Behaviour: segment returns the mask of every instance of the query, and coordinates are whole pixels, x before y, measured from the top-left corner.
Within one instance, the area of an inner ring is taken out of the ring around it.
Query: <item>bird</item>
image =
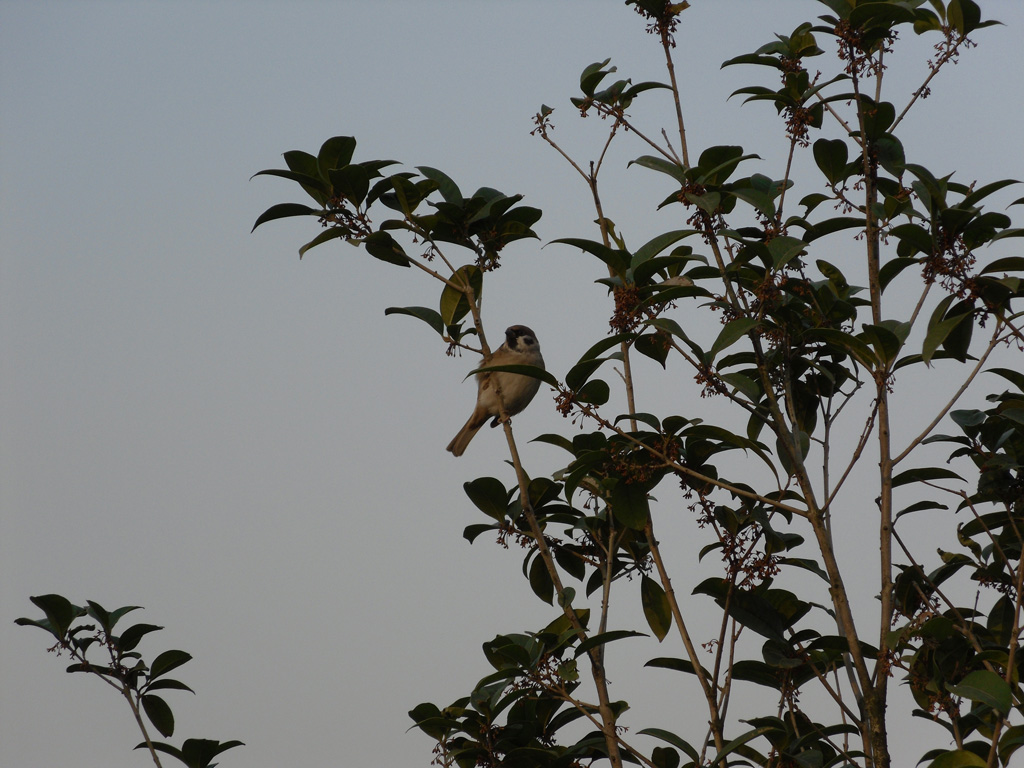
[[[457,457],[463,454],[471,440],[489,418],[494,417],[490,427],[495,427],[501,422],[500,405],[497,391],[499,387],[506,412],[510,416],[520,413],[527,407],[539,390],[540,379],[513,373],[496,371],[476,373],[478,387],[477,400],[472,415],[445,449]],[[505,330],[505,341],[485,362],[485,366],[528,365],[544,369],[544,362],[536,336],[530,328],[522,325],[513,325]]]

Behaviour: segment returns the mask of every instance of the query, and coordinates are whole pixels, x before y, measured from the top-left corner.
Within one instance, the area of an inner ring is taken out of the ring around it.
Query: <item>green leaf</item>
[[[982,704],[991,708],[1001,715],[1006,716],[1010,713],[1012,702],[1012,692],[1010,687],[998,674],[986,669],[982,669],[970,673],[956,685],[945,684],[948,691],[956,695]]]
[[[592,97],[598,84],[609,74],[616,71],[616,67],[612,66],[605,70],[611,59],[606,59],[602,61],[594,63],[586,67],[581,74],[580,81],[580,90],[587,96]]]
[[[951,26],[962,37],[969,35],[977,26],[980,21],[980,8],[971,0],[950,0],[947,9],[947,18]]]
[[[726,324],[715,341],[709,353],[712,359],[720,352],[729,347],[758,325],[757,319],[746,317],[739,317]]]
[[[672,616],[667,596],[661,585],[644,574],[641,581],[641,597],[644,614],[652,631],[660,642],[665,638],[672,624]]]
[[[631,637],[644,637],[649,636],[644,633],[627,630],[615,630],[591,636],[578,645],[575,651],[575,657],[579,657],[593,648],[621,639]]]
[[[562,238],[551,241],[553,243],[565,244],[576,247],[599,258],[619,277],[624,278],[629,267],[632,257],[627,251],[620,249],[613,249],[598,242],[579,238]]]
[[[190,661],[193,657],[186,652],[179,650],[168,650],[158,655],[154,660],[150,666],[149,676],[151,680],[156,678]]]
[[[984,185],[964,197],[960,204],[963,207],[973,207],[981,200],[993,193],[1008,186],[1020,183],[1019,181],[1012,179],[1004,179]]]
[[[529,570],[529,582],[532,589],[537,596],[548,604],[552,604],[555,590],[553,582],[542,557],[537,554],[532,561]]]
[[[272,206],[259,216],[253,226],[251,231],[253,231],[262,224],[272,220],[289,217],[312,215],[319,215],[321,211],[302,204],[292,203],[280,203]]]
[[[632,264],[634,268],[638,265],[656,256],[669,246],[689,236],[697,233],[697,230],[689,229],[685,230],[678,230],[666,232],[653,238],[638,249],[633,255]]]
[[[1024,725],[1016,725],[1007,729],[999,741],[999,755],[1003,765],[1010,766],[1010,756],[1014,753],[1022,746],[1024,746]]]
[[[164,689],[178,690],[182,690],[195,693],[189,686],[177,680],[166,678],[153,680],[144,687],[147,692]]]
[[[742,146],[721,145],[707,148],[701,153],[696,169],[700,174],[697,179],[698,183],[711,186],[723,184],[733,172],[740,162],[749,159],[761,159],[755,154],[744,155]]]
[[[675,749],[663,747],[654,747],[651,754],[651,761],[655,768],[678,768],[680,760],[679,754]]]
[[[641,530],[645,527],[649,514],[649,502],[646,490],[640,483],[628,483],[623,480],[619,480],[612,490],[609,500],[609,505],[616,521],[629,528],[636,530]]]
[[[847,229],[852,228],[864,228],[865,222],[864,218],[852,217],[844,217],[840,216],[826,219],[811,226],[803,239],[808,243],[823,236]]]
[[[948,317],[943,317],[953,297],[949,296],[937,306],[930,319],[925,339],[922,348],[922,358],[925,363],[929,363],[937,350],[957,329],[960,325],[973,317],[973,311],[968,311]],[[957,349],[955,351],[961,353],[958,359],[966,359],[966,349]],[[954,350],[948,350],[955,356]]]
[[[300,260],[307,251],[330,240],[351,236],[351,233],[345,227],[329,227],[318,234],[315,238],[304,245],[298,251]]]
[[[682,340],[701,361],[709,362],[707,353],[688,337],[680,325],[674,320],[667,318],[656,318],[647,323],[652,327],[665,331]]]
[[[656,657],[645,663],[645,667],[663,668],[690,674],[696,675],[697,671],[692,662],[687,659],[672,657]],[[701,668],[700,672],[706,679],[711,680],[711,675],[708,670]]]
[[[216,740],[200,739],[186,739],[180,750],[163,742],[153,742],[153,749],[173,756],[190,768],[213,768],[212,760],[218,755],[229,749],[244,745],[242,741],[234,740],[222,743]],[[144,749],[149,746],[143,741],[134,749]]]
[[[164,737],[169,737],[173,735],[174,729],[174,718],[170,708],[163,699],[158,696],[151,694],[146,694],[141,697],[142,706],[148,718]]]
[[[385,316],[394,314],[411,316],[420,319],[429,325],[439,335],[444,336],[445,330],[444,324],[440,314],[436,311],[425,307],[413,306],[411,307],[389,307],[385,309]]]
[[[864,104],[863,111],[864,133],[869,140],[877,140],[886,134],[887,129],[891,126],[896,116],[895,106],[888,102],[879,102],[873,105],[870,99],[861,99]]]
[[[808,337],[822,341],[844,350],[864,366],[870,369],[877,367],[880,362],[872,349],[863,340],[844,332],[833,329],[813,329],[807,332]]]
[[[410,267],[410,261],[401,245],[387,231],[376,231],[361,240],[362,244],[370,255],[385,262],[404,267]]]
[[[353,206],[360,206],[366,197],[370,187],[370,172],[361,165],[349,165],[341,168],[330,170],[328,174],[332,187],[333,196],[347,200]]]
[[[807,245],[804,241],[788,236],[783,235],[775,237],[766,243],[767,248],[772,258],[774,269],[781,269],[793,259],[806,251]]]
[[[656,361],[664,368],[666,367],[666,361],[671,348],[666,341],[666,336],[660,334],[655,333],[651,334],[645,334],[637,338],[634,344],[634,348],[638,352]]]
[[[148,624],[141,623],[132,626],[122,632],[118,642],[118,648],[122,654],[132,650],[139,644],[144,635],[156,631],[162,630],[164,627]]]
[[[658,171],[670,176],[681,184],[686,184],[688,180],[685,169],[681,165],[657,156],[642,156],[631,162],[628,165],[636,164],[646,168]]]
[[[815,141],[813,148],[814,160],[831,185],[837,185],[847,177],[845,171],[848,161],[848,148],[846,142],[840,139],[832,140],[822,138]]]
[[[571,368],[566,375],[565,380],[566,385],[569,389],[578,390],[588,381],[593,373],[605,362],[614,358],[610,356],[605,358],[583,359]]]
[[[904,257],[892,259],[884,264],[879,271],[879,284],[882,291],[886,289],[890,282],[903,271],[909,267],[918,263],[917,259]]]
[[[357,143],[355,137],[338,136],[327,139],[322,145],[317,155],[317,167],[319,175],[322,179],[327,179],[331,170],[341,168],[350,164]]]
[[[995,260],[983,268],[980,274],[984,275],[996,273],[1001,273],[1017,271],[1024,272],[1024,257],[1018,256],[1013,257],[1006,257]]]
[[[864,324],[862,335],[871,345],[882,362],[888,364],[894,361],[903,343],[901,336],[894,328],[881,324]]]
[[[464,202],[464,198],[457,184],[449,177],[439,170],[425,166],[418,166],[417,169],[424,177],[436,182],[438,186],[438,190],[445,201],[455,205],[462,206]]]
[[[572,442],[563,436],[551,433],[547,433],[539,436],[529,442],[538,442],[545,443],[562,448],[570,453],[574,453]]]
[[[955,479],[966,482],[961,476],[951,470],[940,467],[923,467],[904,471],[896,475],[892,479],[892,484],[893,488],[915,482],[928,482],[938,480],[951,479]]]
[[[76,618],[85,615],[85,609],[74,605],[61,595],[53,594],[30,597],[31,602],[43,611],[46,616],[46,621],[41,621],[26,619],[17,619],[15,623],[24,626],[28,625],[40,627],[48,631],[61,641],[65,640],[71,625]]]
[[[253,174],[252,178],[265,175],[284,178],[299,183],[308,194],[322,206],[330,196],[331,190],[325,179],[292,170],[266,169]]]
[[[1020,392],[1024,392],[1024,374],[1018,371],[1004,368],[993,368],[985,372],[994,373],[1005,378],[1016,386]]]
[[[464,484],[464,490],[474,505],[484,513],[500,522],[504,520],[508,505],[508,491],[500,480],[492,477],[482,477]]]
[[[905,152],[902,144],[893,134],[885,133],[877,138],[873,145],[879,164],[891,174],[898,177],[902,175],[905,168],[906,161]]]
[[[682,750],[689,758],[697,764],[700,760],[700,756],[696,749],[687,742],[675,734],[666,730],[655,728],[646,728],[637,732],[641,735],[648,735],[662,740]]]
[[[528,377],[537,379],[556,388],[558,387],[558,381],[551,373],[542,368],[536,366],[519,364],[513,365],[484,366],[470,372],[467,376],[478,373],[495,372],[507,372]]]
[[[586,383],[581,389],[576,392],[576,399],[581,402],[597,406],[601,406],[608,402],[610,395],[610,386],[604,381],[597,378]]]
[[[744,746],[747,743],[758,737],[776,730],[774,727],[766,726],[762,726],[746,733],[726,744],[710,764],[710,768],[723,763],[723,761],[728,755]],[[731,763],[725,761],[724,765],[730,765]]]
[[[985,768],[987,762],[975,753],[968,750],[952,750],[944,753],[929,763],[927,768]]]
[[[442,292],[439,306],[441,318],[446,326],[453,325],[467,315],[470,311],[469,301],[464,291],[446,284]],[[480,302],[483,284],[483,272],[475,265],[466,265],[456,270],[450,281],[455,285],[467,285],[472,289],[476,303]]]

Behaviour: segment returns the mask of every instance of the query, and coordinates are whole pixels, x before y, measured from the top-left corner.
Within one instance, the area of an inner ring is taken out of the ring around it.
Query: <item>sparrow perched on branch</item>
[[[539,379],[509,372],[485,372],[476,374],[478,385],[477,401],[473,412],[469,419],[447,447],[454,456],[461,456],[471,440],[488,419],[493,418],[491,427],[496,427],[501,421],[498,388],[507,413],[510,417],[523,411],[535,396],[541,383]],[[520,325],[512,325],[505,332],[506,340],[484,364],[485,367],[511,365],[529,365],[544,369],[544,363],[536,336],[530,328]]]

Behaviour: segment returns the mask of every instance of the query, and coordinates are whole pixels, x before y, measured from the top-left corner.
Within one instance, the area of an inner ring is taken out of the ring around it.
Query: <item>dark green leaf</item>
[[[138,645],[144,635],[156,631],[162,630],[164,627],[148,624],[141,623],[132,626],[122,632],[119,639],[118,646],[122,654],[132,650]]]
[[[400,244],[387,231],[377,231],[364,238],[361,242],[370,255],[385,262],[404,267],[410,267],[409,258]]]
[[[576,399],[581,402],[597,406],[605,405],[610,397],[610,386],[604,381],[599,379],[595,379],[587,382],[576,394]]]
[[[659,171],[670,176],[681,184],[686,184],[688,181],[685,169],[678,164],[657,156],[642,156],[629,163],[639,165],[646,168]]]
[[[823,236],[837,232],[845,229],[854,228],[864,228],[865,222],[864,218],[850,217],[832,217],[812,225],[805,235],[804,240],[808,243]]]
[[[253,226],[252,231],[262,224],[272,220],[288,217],[312,215],[318,215],[322,212],[304,205],[295,203],[281,203],[270,207],[262,214],[258,218]]]
[[[537,379],[554,387],[558,387],[557,379],[549,372],[540,367],[528,365],[517,364],[513,365],[485,366],[471,371],[469,375],[494,371],[495,372],[507,372],[528,377]]]
[[[672,657],[658,657],[648,661],[644,666],[669,669],[689,674],[697,674],[696,669],[690,660]],[[701,673],[706,679],[710,680],[711,676],[708,670],[701,668]]]
[[[774,269],[780,269],[802,253],[806,252],[807,244],[803,241],[789,236],[781,235],[771,239],[767,244],[768,250],[772,258]]]
[[[1024,373],[1010,369],[1000,368],[994,368],[987,371],[989,373],[994,373],[1005,378],[1016,386],[1020,392],[1024,392]]]
[[[191,660],[192,656],[186,652],[179,650],[168,650],[158,655],[151,664],[149,675],[150,679],[156,678],[176,668],[181,666]]]
[[[748,732],[726,744],[710,764],[710,768],[720,764],[728,765],[732,762],[723,762],[726,757],[733,752],[739,750],[746,744],[756,738],[765,734],[770,733],[776,729],[769,726],[763,726]]]
[[[891,174],[898,177],[902,175],[905,167],[906,160],[903,145],[895,136],[885,133],[876,139],[873,146],[879,163],[882,167]]]
[[[665,730],[657,728],[646,728],[637,732],[641,735],[648,735],[662,740],[682,750],[689,758],[697,764],[700,760],[700,756],[695,748],[675,734]]]
[[[17,624],[38,626],[51,632],[59,640],[63,641],[67,636],[69,628],[75,619],[86,614],[84,609],[74,605],[61,595],[53,594],[30,597],[31,602],[43,611],[46,616],[46,622],[24,619],[15,620]]]
[[[449,177],[439,170],[425,166],[418,166],[417,169],[423,176],[437,183],[438,190],[445,201],[455,205],[462,206],[465,201],[460,190],[456,183]]]
[[[162,678],[149,683],[144,687],[147,692],[164,689],[183,690],[194,693],[190,687],[179,681],[168,678]]]
[[[951,479],[964,480],[961,476],[951,470],[940,467],[922,467],[904,471],[895,475],[892,479],[892,484],[893,488],[915,482],[928,482],[938,480]]]
[[[613,487],[609,500],[609,505],[616,521],[629,528],[636,530],[641,530],[645,527],[649,514],[649,502],[646,490],[640,483],[629,483],[621,480]]]
[[[579,238],[563,238],[550,241],[554,243],[567,244],[578,248],[597,257],[602,261],[617,275],[624,278],[631,262],[631,255],[625,250],[611,248],[598,242]]]
[[[408,315],[420,319],[429,325],[439,335],[444,336],[445,330],[444,324],[440,314],[436,311],[425,307],[411,306],[413,307],[389,307],[385,309],[385,315],[399,314],[400,315]]]
[[[672,624],[672,616],[667,596],[661,585],[644,574],[641,581],[641,597],[644,614],[652,631],[659,641],[663,640],[667,634]]]
[[[879,271],[879,280],[880,288],[884,291],[890,282],[904,270],[918,263],[917,259],[911,258],[895,258],[885,263]]]
[[[152,694],[148,694],[141,697],[142,706],[148,718],[164,737],[169,737],[173,735],[174,729],[174,718],[171,709],[162,698]]]
[[[968,750],[951,750],[942,753],[928,764],[927,768],[984,768],[988,765],[985,759]]]
[[[710,355],[712,359],[720,352],[729,347],[757,326],[758,322],[756,319],[747,317],[739,317],[726,324],[715,341],[710,351]]]
[[[999,258],[987,265],[980,271],[984,275],[996,273],[1017,272],[1024,272],[1024,257],[1020,256]]]
[[[645,633],[627,630],[615,630],[591,636],[577,647],[574,654],[577,658],[592,649],[601,645],[621,639],[631,637],[647,637]]]
[[[633,255],[632,264],[634,268],[638,265],[656,256],[669,246],[691,235],[696,234],[698,230],[688,229],[686,230],[680,230],[670,231],[657,236],[646,243],[637,250]]]
[[[976,670],[965,677],[956,685],[946,684],[946,688],[953,694],[985,705],[990,707],[1001,715],[1005,716],[1009,714],[1012,702],[1012,694],[1010,686],[997,674],[989,670]]]
[[[814,160],[831,185],[837,185],[846,178],[845,170],[848,162],[848,148],[846,142],[840,139],[832,140],[822,138],[814,142],[813,149]]]
[[[492,477],[482,477],[464,484],[464,490],[474,505],[484,513],[500,522],[504,520],[508,505],[508,492],[500,480]]]
[[[472,289],[475,301],[479,304],[483,285],[483,272],[475,265],[465,265],[457,270],[450,279],[451,285],[446,284],[441,295],[439,308],[441,317],[446,326],[453,325],[467,315],[470,311],[470,305],[465,290],[452,286],[467,286]]]
[[[671,347],[667,342],[667,335],[655,333],[653,334],[645,334],[637,338],[634,344],[634,348],[642,354],[656,361],[664,368]]]
[[[534,593],[545,602],[549,604],[553,603],[554,593],[554,586],[553,582],[542,557],[537,554],[532,561],[529,570],[529,582]]]
[[[336,136],[328,139],[322,144],[317,157],[317,167],[320,178],[327,180],[330,170],[341,168],[350,164],[356,145],[355,137]]]
[[[301,247],[298,252],[301,259],[307,251],[332,239],[336,239],[350,236],[352,234],[345,227],[329,227],[321,232],[312,240]]]

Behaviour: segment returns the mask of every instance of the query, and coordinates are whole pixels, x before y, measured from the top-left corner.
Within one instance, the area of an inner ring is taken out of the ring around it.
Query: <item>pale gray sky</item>
[[[0,0],[0,676],[0,768],[145,766],[149,756],[129,751],[139,738],[125,704],[95,680],[64,674],[41,631],[14,627],[13,618],[37,613],[27,596],[57,591],[78,602],[146,606],[135,618],[167,627],[141,644],[145,655],[180,647],[196,657],[179,674],[199,695],[168,694],[182,737],[241,739],[247,746],[224,755],[220,765],[429,765],[431,741],[408,727],[407,711],[424,700],[445,706],[490,670],[478,649],[496,634],[540,628],[556,614],[532,596],[520,573],[521,553],[461,539],[462,527],[479,520],[460,485],[483,474],[511,481],[499,432],[483,432],[460,461],[442,450],[471,410],[473,385],[461,380],[474,361],[446,358],[436,336],[415,319],[383,316],[386,305],[436,305],[435,286],[345,245],[325,244],[298,261],[295,250],[316,232],[314,220],[271,223],[249,235],[254,218],[272,203],[301,199],[288,181],[249,177],[293,148],[314,152],[329,135],[356,135],[358,159],[387,158],[444,169],[467,191],[492,185],[546,211],[537,228],[544,242],[562,236],[595,237],[585,191],[564,163],[528,131],[541,102],[557,107],[555,136],[577,157],[588,158],[601,140],[596,118],[579,122],[569,104],[584,65],[609,57],[633,81],[664,79],[659,50],[634,13],[616,0],[484,2],[73,2]],[[1021,176],[1024,5],[1006,0],[984,6],[1008,25],[976,34],[981,46],[945,75],[904,128],[917,160],[939,172],[962,171],[964,181]],[[737,143],[765,158],[759,169],[780,178],[783,146],[770,106],[725,99],[738,86],[771,83],[770,71],[718,66],[825,10],[812,1],[694,0],[677,37],[691,148]],[[536,329],[550,369],[559,377],[604,332],[608,309],[594,263],[572,249],[529,241],[509,247],[504,267],[488,284],[485,316],[492,335],[518,321]],[[604,189],[606,211],[634,245],[679,224],[678,211],[652,211],[667,189],[656,175],[625,163],[647,150],[626,140],[610,155]],[[635,701],[630,727],[678,727],[690,715],[682,682],[654,670],[614,673],[615,695]],[[529,471],[547,475],[565,463],[559,450],[525,441],[542,432],[571,431],[544,394],[515,423]],[[641,393],[647,411],[664,404],[694,416],[714,405],[693,401],[690,377],[679,369]],[[669,105],[655,91],[638,102],[634,114],[656,133],[673,121]],[[707,576],[690,561],[703,542],[679,538],[673,545],[679,578]],[[616,615],[624,626],[639,619],[639,599]],[[637,640],[643,658],[674,653]],[[917,63],[900,93],[910,94],[924,69]]]

